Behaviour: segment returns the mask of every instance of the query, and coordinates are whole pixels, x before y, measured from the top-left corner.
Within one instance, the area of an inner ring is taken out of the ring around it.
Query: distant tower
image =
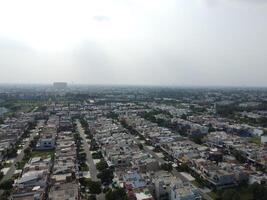
[[[54,82],[53,85],[54,89],[58,90],[62,90],[67,89],[67,83],[65,82]]]

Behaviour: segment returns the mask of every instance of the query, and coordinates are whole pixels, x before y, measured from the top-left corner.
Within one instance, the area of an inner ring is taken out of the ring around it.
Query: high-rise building
[[[67,83],[65,82],[54,82],[53,85],[54,88],[58,90],[62,90],[67,88]]]

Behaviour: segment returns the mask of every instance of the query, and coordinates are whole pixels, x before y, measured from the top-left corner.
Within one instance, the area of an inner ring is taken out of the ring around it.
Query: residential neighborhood
[[[254,199],[257,194],[252,191],[265,191],[267,184],[267,147],[266,126],[260,121],[253,123],[256,117],[263,116],[265,112],[261,111],[240,112],[239,109],[229,116],[227,106],[233,106],[232,102],[227,101],[216,103],[217,99],[210,99],[209,103],[204,104],[199,100],[190,99],[183,97],[177,100],[154,97],[154,101],[139,99],[123,94],[119,97],[103,92],[97,97],[77,100],[73,93],[70,100],[61,96],[54,100],[43,101],[36,106],[31,103],[22,111],[12,115],[6,115],[0,127],[1,139],[1,199],[20,200],[83,200],[87,199],[108,200],[181,200],[224,199],[237,187],[242,193],[232,192],[236,199]],[[258,106],[258,104],[242,103],[241,107]],[[224,109],[226,113],[219,114]],[[224,96],[220,98],[230,99]]]

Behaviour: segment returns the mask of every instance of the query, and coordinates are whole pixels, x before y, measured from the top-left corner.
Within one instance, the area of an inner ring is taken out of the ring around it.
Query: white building
[[[263,144],[267,144],[267,134],[265,134],[261,136],[261,143]]]
[[[171,189],[171,200],[200,200],[202,199],[196,188],[189,184],[184,183],[182,184],[178,184],[174,185]]]

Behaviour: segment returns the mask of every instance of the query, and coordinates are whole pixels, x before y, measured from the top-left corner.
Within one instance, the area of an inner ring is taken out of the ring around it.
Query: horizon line
[[[178,85],[164,84],[160,85],[154,84],[120,84],[112,83],[114,84],[96,83],[74,83],[63,81],[54,81],[56,82],[42,83],[0,83],[0,86],[24,86],[22,85],[27,86],[31,85],[34,86],[53,86],[53,83],[58,82],[62,82],[67,83],[67,86],[93,86],[112,87],[158,87],[177,88],[266,88],[267,90],[267,86],[255,85],[209,85],[191,85],[187,84],[183,85]]]

